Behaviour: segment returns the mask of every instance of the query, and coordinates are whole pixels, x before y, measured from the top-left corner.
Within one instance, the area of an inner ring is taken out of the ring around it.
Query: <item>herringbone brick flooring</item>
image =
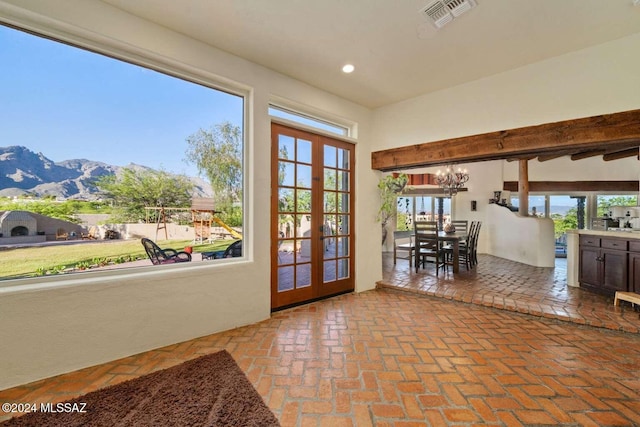
[[[412,292],[512,311],[626,332],[640,333],[640,315],[630,303],[624,302],[617,308],[613,306],[613,297],[600,295],[579,288],[567,286],[566,259],[556,259],[556,268],[534,267],[488,255],[479,255],[479,265],[468,271],[462,266],[460,273],[455,275],[450,270],[445,274],[441,271],[438,278],[432,265],[417,272],[409,267],[408,261],[399,259],[394,266],[391,254],[383,254],[384,278],[377,286],[404,290]]]
[[[542,316],[533,316],[486,306],[420,295],[383,288],[358,294],[348,294],[277,313],[264,322],[174,345],[79,371],[0,392],[0,402],[46,402],[66,399],[221,349],[228,349],[284,426],[537,426],[544,425],[625,426],[640,425],[640,335],[572,323]],[[533,287],[536,281],[521,277],[523,289]],[[418,273],[422,280],[430,281],[430,272]],[[494,270],[500,265],[492,261]]]

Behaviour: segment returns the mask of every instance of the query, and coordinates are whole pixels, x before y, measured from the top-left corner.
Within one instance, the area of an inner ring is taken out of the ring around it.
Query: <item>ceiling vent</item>
[[[453,20],[471,9],[477,5],[476,0],[438,0],[431,3],[420,10],[420,13],[427,17],[437,28],[441,28]]]

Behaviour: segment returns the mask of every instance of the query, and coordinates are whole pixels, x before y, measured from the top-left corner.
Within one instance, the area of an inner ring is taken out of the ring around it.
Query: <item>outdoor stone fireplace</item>
[[[27,212],[23,211],[6,211],[0,218],[0,231],[3,237],[8,237],[36,235],[37,233],[37,220]]]
[[[29,234],[29,230],[27,227],[23,226],[17,226],[11,229],[11,237],[18,236],[28,236]]]
[[[38,235],[38,220],[28,212],[24,211],[5,211],[0,217],[0,244],[5,243],[31,243],[40,242],[45,240],[45,236]]]

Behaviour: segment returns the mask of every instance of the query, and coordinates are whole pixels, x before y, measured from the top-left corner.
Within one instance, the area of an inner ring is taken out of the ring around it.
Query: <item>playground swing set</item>
[[[162,206],[155,208],[147,208],[147,210],[159,210],[156,225],[156,241],[160,230],[164,230],[165,239],[168,239],[167,226],[166,211],[173,210],[185,211],[189,210],[191,213],[191,220],[194,230],[194,243],[202,243],[206,241],[211,242],[212,238],[211,229],[214,223],[226,230],[234,239],[242,239],[242,234],[237,231],[225,223],[215,215],[221,212],[214,209],[213,198],[193,198],[191,208],[166,208]]]

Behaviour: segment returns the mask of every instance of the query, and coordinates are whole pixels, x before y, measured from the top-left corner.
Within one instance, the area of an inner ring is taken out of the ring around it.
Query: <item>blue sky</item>
[[[0,80],[2,87],[0,94],[0,146],[22,145],[55,161],[83,158],[123,166],[131,162],[176,173],[197,174],[197,168],[185,163],[186,138],[200,129],[208,129],[224,120],[240,126],[242,122],[242,98],[171,77],[146,69],[45,39],[0,26]]]

